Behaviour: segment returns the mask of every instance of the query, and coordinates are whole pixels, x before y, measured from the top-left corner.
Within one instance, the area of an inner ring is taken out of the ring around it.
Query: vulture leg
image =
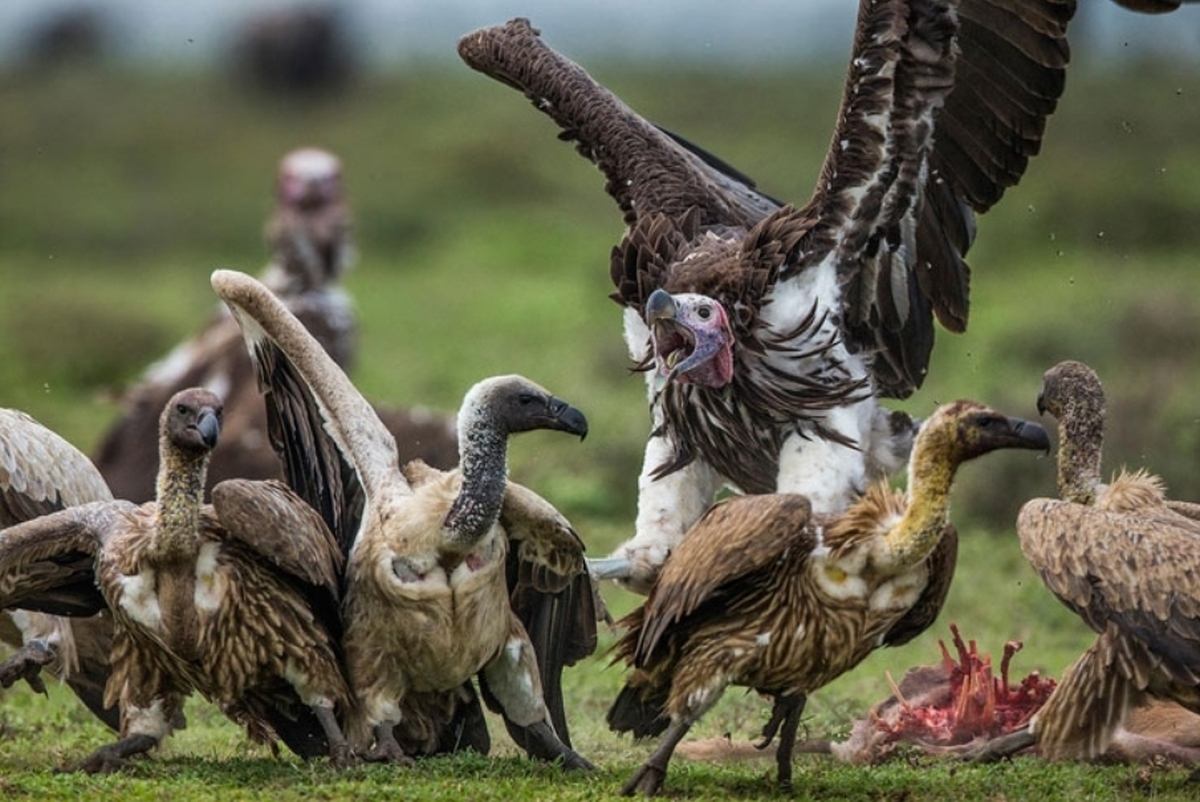
[[[622,787],[619,793],[623,796],[631,796],[640,791],[645,797],[656,796],[661,791],[666,775],[669,761],[676,747],[686,734],[692,722],[684,718],[672,722],[658,747],[647,760],[630,778]]]
[[[47,694],[46,686],[40,675],[42,667],[52,663],[57,654],[48,642],[36,638],[27,642],[7,660],[0,664],[0,687],[8,688],[23,678],[36,693]]]
[[[405,752],[395,737],[394,730],[398,723],[394,721],[382,721],[374,727],[375,743],[373,747],[362,755],[363,759],[369,762],[389,762],[402,766],[412,765],[413,760]]]
[[[780,791],[789,792],[792,788],[792,761],[800,718],[806,703],[806,694],[776,696],[771,719],[763,730],[764,739],[759,744],[760,749],[766,747],[778,731],[780,740],[776,755],[777,765],[777,781]]]
[[[501,709],[507,727],[517,743],[524,748],[530,757],[550,761],[562,758],[564,768],[590,770],[595,767],[562,741],[549,723],[550,717],[544,698],[534,649],[519,620],[513,615],[510,643],[493,660],[483,667],[480,675],[486,693],[494,699]]]
[[[338,724],[331,707],[313,704],[312,709],[326,736],[329,746],[329,755],[331,763],[335,766],[340,768],[352,765],[356,762],[354,752]]]
[[[101,747],[94,751],[78,768],[82,771],[92,774],[111,773],[123,767],[131,756],[148,752],[159,743],[159,739],[152,735],[138,732]]]
[[[964,753],[964,758],[977,762],[986,763],[997,762],[1001,760],[1010,758],[1019,752],[1036,744],[1036,738],[1028,725],[1020,729],[992,739]]]

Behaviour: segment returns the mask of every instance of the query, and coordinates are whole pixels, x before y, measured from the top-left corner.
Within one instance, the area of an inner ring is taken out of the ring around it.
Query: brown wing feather
[[[1017,526],[1024,553],[1049,589],[1099,633],[1113,623],[1122,634],[1151,650],[1171,677],[1188,684],[1200,683],[1200,594],[1194,579],[1200,576],[1200,524],[1167,510],[1142,510],[1135,513],[1112,512],[1056,500],[1036,499],[1022,507]]]
[[[90,459],[70,443],[23,412],[0,408],[0,527],[5,527],[73,505],[113,499],[108,487]]]
[[[512,607],[529,636],[537,656],[544,698],[556,731],[566,744],[570,743],[561,682],[562,669],[594,653],[597,642],[597,614],[591,579],[584,562],[584,544],[570,524],[552,505],[528,488],[509,481],[499,519],[511,542],[508,557],[507,576]]]
[[[469,66],[524,93],[538,110],[548,114],[562,129],[559,138],[575,142],[577,151],[596,165],[606,177],[606,190],[618,204],[628,224],[646,214],[680,215],[695,207],[701,211],[702,223],[749,226],[778,207],[779,203],[757,191],[744,176],[728,169],[720,160],[649,123],[592,78],[588,73],[544,44],[528,20],[517,18],[502,26],[479,30],[460,39],[458,53]]]
[[[258,481],[230,479],[213,488],[213,507],[228,535],[247,546],[263,559],[285,573],[321,588],[338,598],[344,559],[339,546],[321,517],[295,493],[281,482],[273,480]]]
[[[659,641],[666,632],[725,586],[734,586],[746,576],[770,566],[789,550],[811,551],[817,543],[810,525],[812,513],[808,497],[794,494],[772,494],[733,497],[715,505],[692,527],[664,565],[642,609],[643,623],[636,650],[639,659],[654,652]]]
[[[0,607],[18,607],[56,614],[91,615],[105,608],[105,602],[96,586],[94,571],[95,558],[104,540],[121,530],[127,520],[139,508],[127,502],[115,501],[100,501],[72,507],[0,530]]]

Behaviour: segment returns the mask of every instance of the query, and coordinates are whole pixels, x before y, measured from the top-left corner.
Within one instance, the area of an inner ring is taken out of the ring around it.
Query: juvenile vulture
[[[450,694],[477,675],[489,704],[501,712],[515,740],[533,757],[562,760],[567,768],[590,768],[590,764],[570,748],[558,679],[563,666],[591,653],[595,645],[595,615],[590,581],[578,536],[550,504],[528,490],[507,482],[507,439],[514,433],[544,428],[585,436],[586,420],[580,412],[521,376],[501,376],[481,381],[467,392],[458,415],[460,467],[449,473],[415,462],[399,468],[396,442],[354,386],[290,313],[262,284],[239,272],[215,271],[211,283],[241,325],[266,395],[273,426],[279,426],[288,481],[324,515],[347,554],[344,613],[347,668],[363,724],[356,732],[369,759],[407,762],[408,755],[393,733],[410,713],[409,695]]]
[[[729,685],[743,685],[774,698],[773,714],[764,729],[764,746],[780,735],[777,761],[779,786],[790,788],[792,756],[800,717],[808,695],[855,666],[878,646],[904,644],[934,622],[949,588],[957,553],[957,533],[948,520],[950,487],[959,464],[999,448],[1049,449],[1048,436],[1040,426],[1006,416],[975,402],[961,401],[938,408],[919,430],[910,456],[907,492],[890,489],[885,480],[872,485],[860,500],[841,514],[817,514],[808,499],[796,494],[737,496],[713,506],[687,534],[662,569],[643,606],[622,620],[630,628],[616,646],[617,656],[633,669],[607,716],[611,729],[644,737],[665,733],[659,747],[622,788],[622,794],[655,795],[661,790],[672,753],[689,728],[715,704]]]
[[[597,575],[619,577],[643,593],[658,567],[725,484],[747,493],[802,493],[816,512],[841,512],[876,478],[901,468],[911,446],[912,421],[879,406],[879,397],[905,398],[923,383],[934,339],[934,318],[950,331],[964,331],[968,312],[968,268],[963,259],[975,235],[974,214],[988,210],[1021,177],[1062,91],[1068,51],[1064,30],[1076,4],[1071,0],[862,0],[843,99],[832,141],[812,196],[802,207],[781,204],[725,163],[643,119],[576,65],[546,46],[526,19],[469,34],[457,46],[469,66],[522,91],[603,174],[628,228],[611,253],[612,298],[624,308],[625,339],[632,359],[645,369],[652,424],[641,471],[635,535],[607,561],[592,563]]]
[[[277,481],[228,480],[214,488],[212,505],[201,503],[207,462],[219,435],[222,408],[218,396],[198,387],[175,394],[160,415],[160,460],[156,501],[140,504],[108,500],[71,507],[0,531],[0,606],[90,614],[107,607],[114,621],[111,667],[104,703],[121,705],[120,740],[97,749],[80,767],[88,771],[111,771],[131,756],[149,751],[169,733],[186,695],[196,689],[221,706],[257,740],[272,740],[276,723],[307,714],[321,723],[330,757],[341,766],[353,757],[334,715],[346,712],[352,698],[340,664],[338,604],[342,559],[330,532],[314,511]],[[288,740],[286,732],[278,732],[292,749],[309,757],[313,744]]]
[[[1025,730],[986,745],[984,759],[1010,754],[1033,744],[1048,758],[1094,759],[1105,752],[1132,709],[1154,698],[1174,702],[1200,714],[1200,527],[1194,503],[1166,501],[1161,479],[1145,472],[1122,472],[1108,485],[1101,483],[1101,457],[1105,411],[1104,389],[1094,371],[1082,363],[1067,360],[1046,372],[1037,407],[1059,421],[1058,488],[1061,499],[1033,499],[1023,506],[1016,523],[1022,551],[1048,588],[1099,635],[1095,643],[1065,672],[1057,688]]]
[[[103,611],[92,616],[72,618],[11,607],[0,613],[0,639],[17,651],[0,665],[0,687],[8,687],[23,678],[37,691],[46,692],[40,673],[43,667],[68,684],[84,704],[111,729],[119,729],[119,713],[115,707],[104,705],[104,688],[109,675],[109,654],[112,638],[112,619]],[[0,529],[78,504],[112,499],[109,489],[91,461],[78,449],[30,416],[18,410],[0,409]],[[12,600],[20,589],[0,585],[0,595]],[[23,577],[25,585],[35,585],[53,575],[45,577]],[[68,601],[58,613],[75,613]]]
[[[167,356],[149,367],[140,381],[126,393],[124,414],[106,432],[96,452],[96,463],[116,497],[140,503],[153,498],[158,464],[157,415],[175,391],[203,385],[224,399],[225,413],[221,440],[211,458],[206,491],[227,478],[263,479],[280,477],[281,469],[268,432],[262,403],[238,328],[222,307],[198,334],[175,347]],[[349,369],[357,349],[353,307],[340,282],[354,260],[350,210],[344,196],[340,159],[325,150],[305,148],[289,152],[279,164],[276,186],[276,207],[265,228],[271,258],[262,278],[340,365]],[[452,467],[457,454],[452,417],[416,408],[381,410],[385,422],[402,443],[409,458],[419,456],[440,467]]]

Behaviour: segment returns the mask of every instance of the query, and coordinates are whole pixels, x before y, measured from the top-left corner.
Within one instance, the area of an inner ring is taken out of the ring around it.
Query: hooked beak
[[[216,446],[220,430],[220,420],[215,411],[208,409],[204,409],[199,414],[196,424],[196,428],[200,435],[205,446],[210,449]]]
[[[1039,450],[1049,454],[1051,448],[1050,439],[1047,430],[1037,423],[1017,418],[1010,418],[1013,427],[1013,431],[1021,447],[1033,450]]]
[[[581,441],[585,439],[588,432],[588,425],[587,420],[583,412],[564,401],[555,397],[551,397],[549,403],[549,411],[552,421],[553,428],[579,436]]]
[[[1036,407],[1039,415],[1044,415],[1047,411],[1044,399],[1044,390],[1038,392]]]

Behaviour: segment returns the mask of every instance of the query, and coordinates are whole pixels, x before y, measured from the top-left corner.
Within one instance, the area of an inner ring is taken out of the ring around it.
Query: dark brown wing
[[[626,222],[631,224],[646,215],[680,216],[693,208],[700,210],[702,224],[748,227],[779,207],[779,203],[756,190],[752,184],[715,157],[646,121],[579,67],[544,44],[528,20],[517,18],[502,26],[483,29],[464,36],[458,43],[459,56],[471,67],[524,93],[538,110],[550,116],[561,128],[560,139],[574,142],[579,153],[597,165],[606,178],[606,190],[618,204]]]
[[[947,524],[940,541],[926,561],[929,572],[928,584],[912,608],[887,631],[882,642],[888,646],[899,646],[907,643],[925,631],[935,622],[943,607],[955,572],[958,552],[958,532],[952,524]]]
[[[22,608],[59,615],[88,616],[106,608],[106,602],[96,585],[95,558],[107,538],[121,529],[125,517],[135,512],[137,507],[125,501],[99,501],[75,506],[0,530],[0,608]]]
[[[1117,513],[1057,500],[1036,499],[1023,506],[1017,524],[1023,552],[1049,589],[1097,632],[1104,632],[1112,623],[1122,634],[1152,652],[1164,671],[1177,681],[1192,685],[1200,683],[1200,524],[1166,510]]]
[[[689,531],[665,563],[642,609],[642,628],[635,651],[639,664],[654,652],[661,638],[680,622],[725,588],[736,589],[748,574],[767,569],[792,549],[808,554],[817,543],[811,527],[811,504],[805,496],[792,493],[734,497],[714,505]]]
[[[327,591],[336,599],[339,595],[344,558],[341,549],[321,517],[293,491],[283,483],[273,480],[257,481],[234,479],[225,481],[213,488],[213,507],[222,525],[230,536],[251,549],[263,560],[290,576]]]
[[[544,698],[556,731],[565,744],[571,745],[564,705],[561,676],[564,668],[594,653],[597,642],[597,614],[591,579],[584,561],[584,544],[570,524],[551,504],[526,487],[510,482],[507,487],[499,521],[510,539],[507,572],[512,607],[528,633],[537,656]]]

